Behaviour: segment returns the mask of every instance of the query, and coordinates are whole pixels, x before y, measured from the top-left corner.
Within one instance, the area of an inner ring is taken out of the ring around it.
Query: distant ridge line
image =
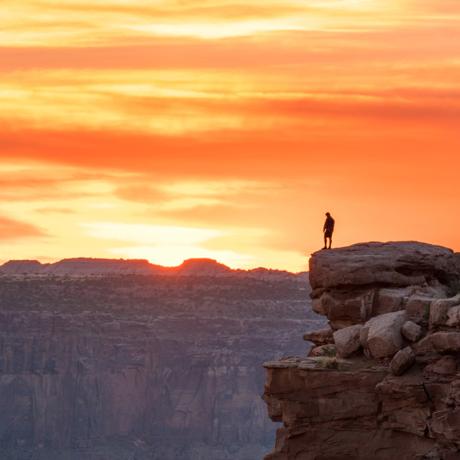
[[[37,260],[11,260],[0,266],[0,276],[41,275],[60,276],[79,276],[144,275],[181,276],[206,276],[213,277],[232,276],[236,275],[270,279],[292,277],[306,277],[306,272],[294,273],[282,270],[270,269],[262,267],[248,270],[238,269],[233,269],[213,259],[203,258],[188,259],[178,266],[169,267],[153,264],[145,259],[112,259],[80,257],[64,259],[53,263],[42,263]]]

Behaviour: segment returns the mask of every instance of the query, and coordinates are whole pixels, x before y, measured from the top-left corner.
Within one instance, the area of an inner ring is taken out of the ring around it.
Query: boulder
[[[327,314],[327,312],[325,308],[325,304],[320,297],[316,298],[312,298],[312,310],[316,313],[320,315],[326,316]]]
[[[422,327],[412,321],[406,321],[403,325],[401,329],[401,332],[404,338],[411,342],[417,342],[422,336]]]
[[[446,325],[450,327],[456,327],[460,326],[460,305],[452,307],[447,311],[447,318]]]
[[[406,303],[408,299],[413,293],[414,289],[411,287],[404,288],[383,288],[378,290],[374,307],[373,314],[375,316],[382,314],[398,311],[404,309]]]
[[[407,314],[408,319],[417,323],[428,323],[430,314],[430,308],[433,298],[423,296],[419,295],[414,295],[409,298],[405,307]]]
[[[406,314],[404,310],[399,312],[389,313],[375,317],[368,321],[364,327],[365,331],[361,334],[361,338],[365,343],[363,344],[373,358],[382,358],[391,357],[397,353],[403,346],[403,338],[401,334],[401,329],[406,320]]]
[[[336,331],[333,335],[335,344],[337,351],[337,355],[340,357],[345,358],[349,356],[358,351],[361,346],[360,339],[360,334],[363,327],[361,324],[356,325],[341,329]]]
[[[443,299],[437,299],[432,302],[430,309],[430,317],[429,321],[430,325],[430,328],[436,328],[434,327],[445,325],[447,318],[447,313],[449,309],[455,306],[460,305],[460,295],[451,298]]]
[[[447,409],[434,412],[432,416],[431,428],[434,434],[443,437],[448,440],[453,441],[458,441],[460,438],[460,408],[456,408],[452,409]]]
[[[405,372],[415,363],[415,354],[411,348],[412,347],[407,347],[399,351],[398,351],[391,361],[390,364],[390,369],[393,375],[398,376],[402,375]]]
[[[314,300],[314,308],[316,312],[327,316],[333,329],[338,329],[359,323],[363,323],[372,316],[372,312],[374,296],[374,290],[358,290],[354,291],[342,291],[326,292],[322,294],[320,298]]]
[[[456,352],[460,351],[460,332],[437,332],[427,337],[428,340],[434,350],[440,353],[447,352]]]
[[[433,333],[427,336],[414,345],[414,349],[417,355],[420,356],[432,354],[433,355],[443,353],[457,353],[460,349],[460,332],[441,331]]]
[[[458,407],[460,407],[460,380],[457,375],[457,378],[451,382],[450,388],[449,401],[449,402]]]
[[[454,375],[457,370],[457,364],[455,358],[451,356],[447,355],[432,363],[428,365],[424,368],[424,374],[428,375],[432,374],[445,376],[446,375]]]
[[[315,252],[310,259],[310,282],[313,289],[324,288],[353,286],[380,285],[384,284],[388,287],[404,287],[414,285],[418,286],[437,281],[446,285],[454,282],[457,278],[457,266],[454,254],[451,250],[443,247],[414,242],[400,242],[380,243],[374,242],[354,245],[344,248]]]

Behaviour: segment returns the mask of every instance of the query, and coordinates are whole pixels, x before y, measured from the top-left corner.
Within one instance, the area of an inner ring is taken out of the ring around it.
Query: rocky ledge
[[[275,450],[266,456],[266,460],[275,460],[418,459],[447,460],[460,459],[460,284],[459,255],[446,248],[413,242],[359,244],[345,248],[317,252],[310,258],[310,278],[314,311],[328,318],[330,327],[305,335],[305,339],[313,344],[308,357],[284,359],[266,363],[267,377],[264,397],[272,420],[284,423],[278,431]]]

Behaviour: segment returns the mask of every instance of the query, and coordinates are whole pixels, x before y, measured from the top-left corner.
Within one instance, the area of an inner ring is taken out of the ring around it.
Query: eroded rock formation
[[[310,277],[314,310],[328,318],[329,329],[304,335],[313,345],[308,357],[283,359],[264,364],[268,373],[264,396],[272,420],[284,423],[278,431],[275,450],[266,456],[266,460],[321,460],[418,459],[451,460],[460,458],[460,310],[458,255],[446,248],[413,242],[371,243],[314,253],[310,262]]]
[[[64,276],[29,273],[29,264],[13,274],[0,277],[0,460],[255,460],[269,450],[274,433],[274,426],[266,416],[264,402],[259,398],[265,374],[260,364],[274,354],[281,356],[290,350],[300,352],[303,347],[302,333],[312,325],[325,324],[315,319],[309,307],[307,283],[294,275],[262,273],[263,279],[248,274],[230,271],[226,276],[214,276],[213,265],[204,271],[202,261],[192,275],[188,264],[187,276],[128,275],[84,276],[84,273],[102,273],[135,268],[137,264],[92,262],[65,263]]]

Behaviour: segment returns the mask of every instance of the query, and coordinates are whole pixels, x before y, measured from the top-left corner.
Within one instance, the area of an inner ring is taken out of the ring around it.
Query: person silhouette
[[[326,212],[326,219],[323,227],[324,239],[324,248],[322,249],[331,249],[332,243],[332,237],[334,230],[335,224],[335,220],[334,220],[329,212]],[[329,239],[329,245],[327,244]]]

